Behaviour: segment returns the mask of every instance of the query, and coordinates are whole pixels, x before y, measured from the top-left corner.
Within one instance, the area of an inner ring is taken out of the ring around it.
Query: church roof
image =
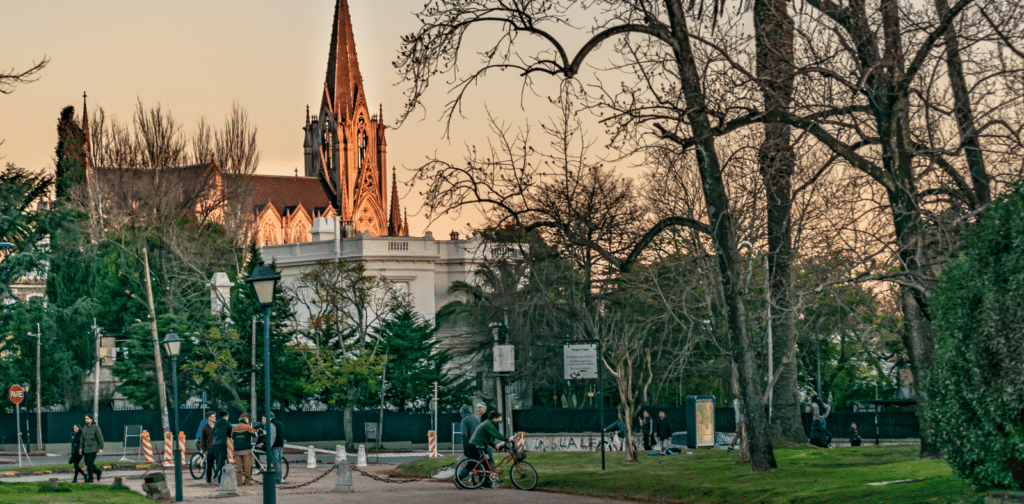
[[[261,175],[245,175],[245,180],[250,186],[253,196],[253,203],[261,208],[269,202],[273,204],[278,214],[285,214],[289,207],[294,208],[301,204],[305,209],[310,210],[329,207],[330,203],[317,178],[312,177],[279,176]],[[229,175],[225,178],[240,177],[237,175]]]

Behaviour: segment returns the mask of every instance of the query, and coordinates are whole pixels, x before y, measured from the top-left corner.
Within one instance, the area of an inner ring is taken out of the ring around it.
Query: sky
[[[0,70],[25,69],[45,56],[51,60],[36,82],[19,86],[12,94],[0,96],[0,161],[36,170],[53,170],[53,153],[57,141],[56,124],[61,108],[72,104],[80,114],[83,92],[87,92],[90,113],[100,107],[123,123],[130,121],[137,99],[148,107],[159,104],[191,133],[200,117],[219,127],[236,100],[249,114],[250,122],[258,128],[257,141],[261,151],[260,174],[290,175],[303,170],[302,145],[306,106],[317,109],[322,95],[335,0],[180,0],[157,2],[131,0],[43,1],[0,0]],[[400,128],[388,131],[388,162],[395,167],[400,182],[410,180],[413,169],[435,155],[456,161],[469,145],[486,142],[486,110],[512,122],[523,119],[515,78],[499,78],[471,94],[461,117],[455,120],[450,138],[445,138],[441,112],[449,97],[441,81],[427,95],[425,110],[416,111]],[[404,104],[403,86],[392,64],[402,35],[412,32],[419,24],[413,13],[422,9],[424,0],[349,0],[357,51],[371,112],[382,104],[386,125],[394,127]],[[480,214],[472,211],[430,222],[428,228],[439,238],[481,222]],[[401,201],[409,208],[411,234],[419,235],[428,229],[417,188],[399,187]]]

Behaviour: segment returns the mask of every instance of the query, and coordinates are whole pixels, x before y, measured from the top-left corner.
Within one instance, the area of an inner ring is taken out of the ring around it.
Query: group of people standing
[[[273,458],[276,467],[280,467],[280,459],[284,441],[284,432],[280,422],[271,413],[270,424],[273,428],[268,428],[267,418],[262,416],[262,422],[251,426],[248,414],[242,413],[237,424],[231,424],[227,411],[222,411],[218,413],[210,412],[200,424],[197,436],[199,448],[206,455],[206,481],[208,485],[220,479],[223,467],[227,460],[227,441],[229,437],[232,441],[236,463],[239,469],[236,473],[237,485],[252,485],[253,448],[266,444],[267,430],[271,432],[269,456]],[[277,482],[281,483],[281,472],[277,470],[276,477]]]
[[[101,479],[102,470],[95,465],[96,456],[103,453],[104,441],[102,433],[93,416],[86,413],[84,427],[76,424],[72,428],[71,455],[69,461],[74,467],[74,473],[73,482],[77,482],[79,473],[83,476],[85,483],[92,483],[95,479],[96,483]],[[84,472],[80,465],[84,462],[86,470]]]
[[[501,419],[501,415],[496,411],[488,411],[486,403],[477,403],[475,416],[469,404],[463,405],[460,410],[462,417],[460,428],[463,438],[464,456],[474,460],[480,460],[486,458],[492,468],[494,467],[493,450],[497,449],[498,443],[503,442],[513,443],[513,439],[507,438],[498,431],[497,425]],[[490,481],[485,481],[482,488],[495,488],[497,484]],[[463,473],[456,476],[461,479],[467,474]],[[462,471],[469,471],[465,467]]]
[[[668,449],[671,442],[673,427],[671,421],[664,411],[659,411],[657,419],[651,418],[649,410],[643,410],[638,418],[638,432],[641,434],[645,451],[656,450],[663,453]],[[620,418],[605,428],[604,432],[615,432],[621,441],[625,443],[625,427]]]

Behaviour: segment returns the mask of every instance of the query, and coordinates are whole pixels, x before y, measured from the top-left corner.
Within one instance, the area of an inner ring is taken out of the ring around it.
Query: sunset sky
[[[0,31],[5,39],[0,52],[0,69],[24,69],[45,56],[52,60],[34,83],[19,86],[13,94],[0,96],[0,162],[31,168],[52,170],[58,114],[65,105],[74,105],[80,114],[83,91],[87,91],[90,113],[101,107],[122,122],[129,121],[137,99],[147,106],[161,105],[191,134],[200,116],[219,127],[237,99],[258,129],[257,139],[262,157],[258,173],[288,175],[302,169],[302,130],[307,105],[316,110],[322,94],[335,0],[270,1],[266,0],[177,0],[170,2],[141,2],[132,0],[48,1],[0,1]],[[468,145],[486,142],[485,99],[491,112],[514,125],[521,120],[519,77],[496,77],[472,92],[461,117],[454,124],[450,140],[443,138],[444,124],[438,120],[449,95],[442,79],[431,88],[426,111],[417,111],[402,127],[388,131],[388,162],[397,169],[399,180],[410,180],[411,170],[435,154],[457,160]],[[386,123],[393,128],[403,105],[404,89],[392,65],[402,36],[419,26],[413,14],[423,7],[423,0],[349,0],[359,60],[372,112],[382,103]],[[412,234],[420,235],[428,228],[417,190],[400,186],[401,201],[409,207]],[[443,218],[428,226],[438,237],[446,237],[450,229],[465,230],[468,223],[480,220],[476,213],[464,213],[454,220]]]

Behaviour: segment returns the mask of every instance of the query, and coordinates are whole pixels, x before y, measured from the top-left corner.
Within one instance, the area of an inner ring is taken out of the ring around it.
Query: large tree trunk
[[[791,293],[791,265],[794,258],[791,235],[792,225],[792,178],[795,167],[795,155],[791,140],[791,126],[779,123],[765,123],[764,128],[764,139],[759,151],[759,169],[766,188],[767,207],[768,270],[772,310],[771,329],[773,337],[772,358],[774,370],[782,370],[772,392],[771,405],[771,430],[773,435],[792,442],[802,442],[806,440],[801,420],[797,395],[797,369],[795,360],[784,362],[796,337],[793,319],[793,301]],[[793,64],[794,24],[787,12],[786,0],[755,0],[754,8],[757,72],[762,81],[762,94],[766,110],[788,111],[792,100],[795,75]]]
[[[711,127],[700,77],[690,43],[684,8],[683,0],[666,0],[672,35],[678,45],[674,54],[680,73],[680,81],[687,108],[686,117],[695,138],[705,138],[696,145],[696,155],[708,217],[712,227],[711,236],[715,246],[725,304],[727,329],[730,337],[732,362],[736,364],[743,413],[749,439],[751,467],[755,473],[777,469],[762,397],[762,387],[752,346],[746,327],[746,316],[739,287],[739,258],[734,226],[720,163],[715,147],[713,136],[709,134]]]

